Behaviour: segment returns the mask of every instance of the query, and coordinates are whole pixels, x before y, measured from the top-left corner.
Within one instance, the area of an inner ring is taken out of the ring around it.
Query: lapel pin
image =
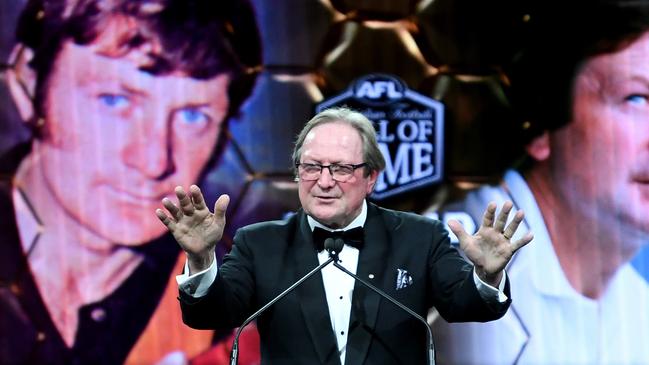
[[[368,275],[369,279],[373,279],[374,278],[374,274],[370,274]]]

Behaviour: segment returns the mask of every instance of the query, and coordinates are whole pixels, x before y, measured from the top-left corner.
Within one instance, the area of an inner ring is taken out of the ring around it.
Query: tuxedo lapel
[[[366,356],[374,333],[381,297],[357,281],[354,287],[348,339],[345,364],[362,364]],[[357,273],[360,278],[381,289],[383,285],[385,268],[390,246],[390,241],[386,225],[375,206],[368,204],[368,213],[365,225],[365,243],[363,248],[360,252]]]
[[[340,364],[336,340],[333,331],[321,273],[317,273],[296,288],[303,317],[319,357],[320,363],[325,364]],[[319,265],[312,238],[312,234],[304,213],[299,211],[297,230],[293,244],[295,248],[295,282]]]

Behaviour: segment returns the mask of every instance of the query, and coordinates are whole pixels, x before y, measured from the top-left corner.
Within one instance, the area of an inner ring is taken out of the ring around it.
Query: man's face
[[[227,89],[229,77],[222,74],[208,80],[199,80],[181,75],[155,76],[138,69],[137,57],[111,58],[98,53],[93,45],[81,46],[67,41],[58,55],[48,84],[45,113],[45,137],[34,145],[41,154],[40,165],[48,190],[65,211],[82,225],[109,241],[130,245],[142,244],[161,235],[166,229],[153,213],[164,196],[172,197],[173,188],[178,185],[186,186],[195,182],[212,153],[228,106]]]
[[[368,194],[370,194],[376,181],[377,173],[374,172],[365,178],[364,167],[355,170],[352,178],[345,182],[338,182],[334,180],[327,169],[323,169],[320,178],[315,181],[299,181],[299,196],[301,204],[305,212],[321,223],[334,228],[341,228],[346,226],[360,213],[363,201]],[[363,151],[361,138],[358,132],[350,125],[339,122],[333,122],[319,125],[311,130],[306,137],[302,149],[300,163],[316,163],[326,165],[337,163],[342,164],[358,164],[363,163]]]
[[[645,234],[649,232],[649,32],[618,53],[597,56],[586,62],[576,79],[574,88],[573,121],[558,131],[551,134],[550,143],[551,158],[559,187],[564,198],[572,200],[572,204],[609,226],[617,222],[626,227]]]

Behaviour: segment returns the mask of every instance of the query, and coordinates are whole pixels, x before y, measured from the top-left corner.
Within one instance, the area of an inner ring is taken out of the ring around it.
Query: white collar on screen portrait
[[[19,236],[22,244],[23,252],[30,252],[36,242],[39,235],[43,230],[44,228],[28,200],[23,190],[16,186],[12,191],[12,198],[14,205],[14,212],[16,221],[19,228]]]

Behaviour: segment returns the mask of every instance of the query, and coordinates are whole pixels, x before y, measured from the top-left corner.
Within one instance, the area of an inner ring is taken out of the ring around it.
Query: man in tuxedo
[[[163,198],[163,204],[167,211],[157,210],[156,215],[169,229],[187,255],[185,273],[178,278],[183,319],[189,326],[197,328],[239,327],[245,319],[328,257],[328,253],[321,249],[322,237],[344,230],[345,245],[340,254],[341,264],[349,270],[366,279],[422,316],[433,306],[449,321],[489,321],[503,316],[510,303],[507,279],[503,269],[516,250],[531,241],[533,235],[529,234],[515,241],[510,240],[524,216],[520,210],[507,225],[507,216],[513,204],[507,201],[496,218],[496,204],[489,204],[480,231],[474,236],[468,235],[457,221],[449,225],[460,239],[462,248],[474,266],[465,261],[450,244],[447,233],[439,222],[412,214],[383,209],[366,201],[385,163],[378,148],[372,123],[360,113],[342,108],[325,110],[309,121],[298,137],[293,154],[302,209],[286,220],[254,224],[238,230],[232,250],[220,266],[216,266],[214,250],[222,234],[225,223],[224,214],[230,198],[220,195],[211,214],[198,187],[191,186],[188,193],[181,187],[176,188],[179,205]],[[361,285],[334,267],[328,266],[262,314],[257,321],[261,342],[262,363],[283,364],[408,364],[423,363],[425,359],[425,329],[417,320]]]

